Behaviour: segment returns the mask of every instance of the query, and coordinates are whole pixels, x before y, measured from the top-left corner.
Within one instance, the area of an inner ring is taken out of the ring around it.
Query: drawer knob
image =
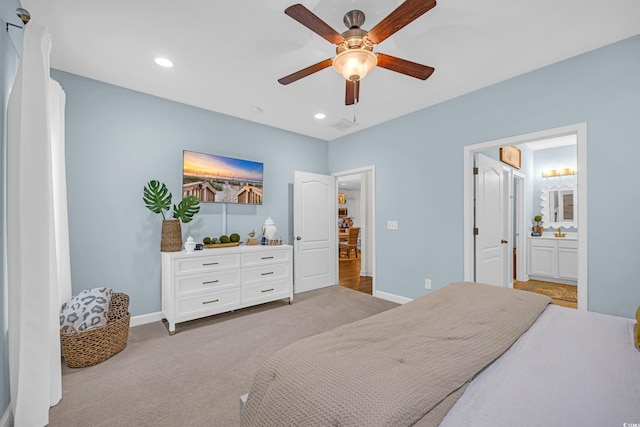
[[[207,281],[203,282],[203,285],[215,283],[217,283],[220,281],[218,280],[214,280],[210,281]]]
[[[216,300],[206,301],[205,301],[201,304],[204,304],[202,305],[207,304],[219,302],[219,299],[214,299]]]
[[[274,288],[269,288],[271,289],[261,290],[262,294],[263,293],[274,291]]]
[[[274,274],[274,272],[272,271],[270,272],[261,273],[262,276]]]

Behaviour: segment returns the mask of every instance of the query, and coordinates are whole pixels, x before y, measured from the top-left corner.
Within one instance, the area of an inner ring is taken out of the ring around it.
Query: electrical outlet
[[[431,279],[425,279],[425,289],[430,290],[431,288]]]
[[[398,230],[398,221],[387,221],[387,229],[392,230]]]

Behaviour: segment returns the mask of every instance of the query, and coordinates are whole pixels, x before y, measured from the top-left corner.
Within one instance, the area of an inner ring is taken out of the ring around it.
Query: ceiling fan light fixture
[[[377,56],[369,50],[361,49],[351,49],[339,53],[333,60],[333,68],[347,80],[356,81],[363,79],[369,71],[377,65]]]

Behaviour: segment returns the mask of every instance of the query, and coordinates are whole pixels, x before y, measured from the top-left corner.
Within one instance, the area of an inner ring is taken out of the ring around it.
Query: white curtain
[[[51,38],[46,28],[33,21],[25,26],[22,56],[8,105],[7,190],[7,235],[9,334],[9,353],[11,405],[15,427],[48,425],[50,407],[59,402],[62,396],[60,347],[58,319],[61,304],[71,297],[71,289],[64,147],[64,117],[65,95],[59,84],[50,78],[49,56],[51,48]]]

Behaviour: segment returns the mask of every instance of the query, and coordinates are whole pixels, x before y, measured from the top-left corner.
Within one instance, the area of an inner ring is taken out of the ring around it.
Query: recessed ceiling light
[[[318,113],[313,116],[317,119],[323,119],[327,116],[323,113]]]
[[[173,67],[173,62],[166,58],[161,57],[157,57],[156,59],[155,57],[155,63],[160,66],[167,68]]]

